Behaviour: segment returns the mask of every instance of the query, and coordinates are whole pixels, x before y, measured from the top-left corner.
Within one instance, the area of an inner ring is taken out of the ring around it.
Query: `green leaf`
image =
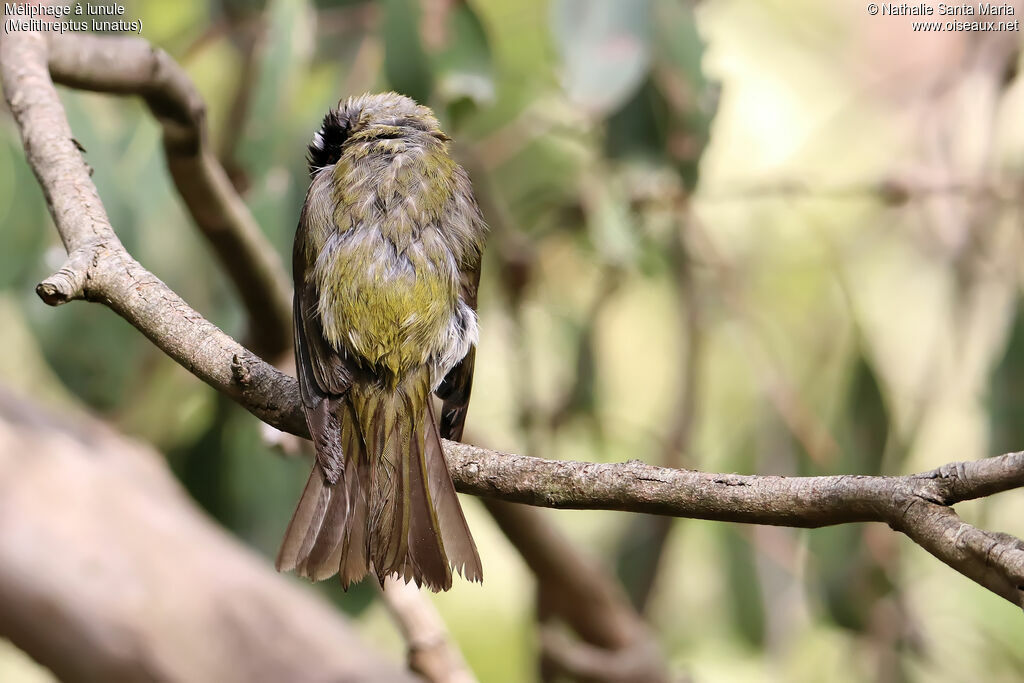
[[[451,103],[466,99],[478,106],[494,103],[495,89],[491,48],[485,28],[478,15],[468,3],[462,2],[455,4],[446,14],[446,34],[449,41],[434,58],[434,69],[437,80],[437,93],[447,102]]]
[[[848,424],[839,436],[844,455],[844,466],[859,474],[881,474],[890,429],[889,418],[877,376],[866,358],[861,354],[856,362],[848,400]]]
[[[853,631],[864,632],[871,626],[872,613],[879,601],[894,591],[885,568],[869,547],[865,535],[868,531],[864,525],[844,525],[811,532],[809,543],[818,572],[820,594],[825,610],[836,624]],[[868,359],[859,353],[853,369],[846,401],[846,410],[836,431],[843,455],[833,469],[838,473],[882,475],[890,427],[890,420],[878,379]],[[885,558],[886,563],[894,563],[898,558]]]
[[[412,98],[421,103],[428,103],[433,89],[433,77],[430,67],[430,61],[424,48],[419,29],[421,13],[419,4],[413,0],[383,0],[384,18],[381,29],[385,47],[385,73],[390,86],[395,90]]]
[[[634,94],[647,76],[651,62],[652,24],[652,5],[650,0],[556,0],[552,6],[552,23],[556,46],[563,61],[563,85],[571,101],[594,114],[603,115],[616,110]]]
[[[817,572],[818,584],[825,611],[837,625],[855,632],[866,632],[872,627],[872,613],[882,599],[892,593],[895,588],[886,570],[870,551],[865,538],[865,526],[847,524],[810,531],[809,545]],[[897,557],[891,557],[887,561],[894,564]]]
[[[624,106],[609,117],[605,139],[605,151],[610,159],[619,159],[631,157],[660,158],[664,156],[668,147],[667,130],[668,107],[663,97],[651,80],[647,79],[636,93]]]
[[[756,554],[749,541],[740,532],[741,527],[725,526],[720,536],[725,559],[728,594],[733,597],[728,603],[735,624],[741,637],[750,644],[759,647],[765,643],[765,616],[763,595],[760,578],[756,570]]]

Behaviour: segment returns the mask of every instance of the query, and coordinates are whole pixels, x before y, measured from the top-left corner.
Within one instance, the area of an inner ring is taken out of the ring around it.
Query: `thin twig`
[[[468,667],[461,653],[452,640],[443,621],[431,601],[428,593],[421,591],[414,585],[389,577],[381,590],[383,600],[402,633],[408,649],[408,664],[410,669],[431,683],[472,683],[477,680]]]

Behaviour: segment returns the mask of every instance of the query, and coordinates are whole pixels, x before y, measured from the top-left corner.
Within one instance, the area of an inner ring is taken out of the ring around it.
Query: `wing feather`
[[[436,390],[437,396],[443,400],[440,423],[440,433],[443,438],[457,441],[462,439],[472,386],[476,353],[475,345],[470,347],[465,357],[451,369]],[[462,298],[471,309],[477,311],[477,295],[480,277],[480,256],[478,252],[472,262],[463,267],[460,276],[460,294]]]
[[[306,277],[305,251],[308,232],[306,212],[302,211],[293,250],[294,302],[293,306],[296,371],[308,427],[315,446],[317,462],[329,484],[336,484],[343,470],[344,462],[338,417],[340,401],[351,385],[353,370],[346,362],[324,339],[318,309],[319,292],[313,279]]]

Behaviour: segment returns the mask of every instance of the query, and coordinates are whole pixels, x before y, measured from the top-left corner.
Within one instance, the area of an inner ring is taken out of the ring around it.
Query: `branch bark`
[[[291,284],[280,258],[261,231],[208,142],[205,104],[184,70],[164,52],[141,39],[109,36],[48,34],[46,38],[50,74],[55,82],[80,89],[123,95],[141,96],[163,129],[163,142],[169,171],[191,215],[226,270],[248,312],[250,346],[270,361],[291,347]]]
[[[883,522],[902,532],[950,566],[1017,605],[1024,607],[1024,550],[1016,538],[982,531],[962,522],[950,506],[958,502],[1024,486],[1024,454],[1016,453],[974,462],[956,463],[926,473],[899,477],[787,477],[714,474],[650,466],[637,461],[615,464],[556,461],[506,454],[463,444],[446,443],[446,453],[459,491],[546,507],[624,510],[713,520],[806,527],[869,521]],[[0,43],[0,70],[4,91],[21,133],[26,156],[38,178],[69,257],[63,268],[38,286],[39,295],[50,304],[81,298],[102,302],[130,322],[182,366],[271,425],[300,436],[308,436],[299,405],[297,383],[257,357],[206,320],[128,254],[115,235],[71,132],[47,69],[47,45],[43,35],[13,32]]]
[[[295,382],[263,361],[205,319],[127,253],[114,232],[72,133],[47,68],[48,41],[42,34],[13,32],[0,41],[0,73],[6,98],[20,130],[29,163],[37,177],[69,257],[63,267],[36,288],[41,298],[52,306],[80,298],[102,302],[130,322],[172,358],[206,382],[248,405],[264,420],[276,426],[287,425],[286,431],[305,430]]]

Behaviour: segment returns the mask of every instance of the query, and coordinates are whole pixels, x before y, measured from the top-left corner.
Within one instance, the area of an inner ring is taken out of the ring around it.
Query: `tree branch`
[[[646,641],[640,641],[635,646],[625,650],[609,650],[570,638],[566,633],[551,625],[542,625],[540,633],[541,646],[547,656],[552,675],[569,676],[571,680],[593,683],[648,683],[659,680],[668,680],[662,671],[653,676],[650,666],[657,657],[639,645],[648,645]]]
[[[271,246],[236,191],[207,140],[205,104],[186,73],[172,58],[143,39],[81,34],[51,35],[47,37],[49,69],[54,81],[74,88],[115,94],[141,96],[161,126],[169,171],[190,213],[230,277],[247,310],[250,323],[249,337],[257,352],[271,360],[291,347],[291,283],[276,251]]]
[[[982,531],[961,523],[949,506],[961,501],[1024,486],[1024,452],[974,462],[953,464],[922,474],[897,477],[836,476],[828,477],[791,477],[714,474],[650,466],[637,461],[607,464],[542,460],[448,442],[445,450],[459,491],[546,507],[625,510],[714,520],[807,527],[866,521],[884,522],[901,531],[950,566],[1017,605],[1024,606],[1024,550],[1016,538]],[[307,436],[295,381],[274,369],[202,317],[126,252],[114,233],[71,132],[47,70],[47,41],[38,33],[10,33],[0,43],[0,73],[5,95],[19,127],[28,160],[42,187],[58,231],[71,257],[59,273],[40,284],[40,296],[50,304],[80,298],[102,302],[118,313],[185,368],[269,424],[300,436]]]
[[[430,683],[473,683],[477,680],[466,663],[461,652],[453,641],[445,625],[426,592],[421,592],[416,585],[391,577],[386,579],[381,591],[384,602],[400,630],[407,645],[408,668]]]
[[[297,383],[263,361],[202,317],[126,252],[113,230],[69,126],[64,111],[47,70],[47,39],[37,32],[12,33],[0,42],[0,72],[4,93],[19,128],[28,161],[38,179],[69,258],[58,273],[43,281],[36,290],[46,303],[55,304],[82,298],[104,303],[136,327],[168,355],[199,378],[237,400],[263,420],[286,431],[305,433],[305,422],[298,401]]]
[[[176,481],[159,452],[124,437],[95,419],[52,415],[16,397],[0,385],[0,604],[0,638],[7,638],[66,682],[125,681],[175,683],[214,681],[225,683],[329,682],[359,680],[413,682],[416,678],[365,642],[346,619],[308,587],[275,573],[268,563],[203,515]]]

